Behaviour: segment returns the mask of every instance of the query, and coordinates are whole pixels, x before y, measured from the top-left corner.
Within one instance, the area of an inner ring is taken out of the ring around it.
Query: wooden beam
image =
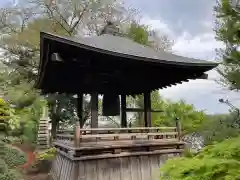
[[[145,127],[151,127],[152,125],[151,110],[151,92],[149,91],[147,92],[145,92],[144,95],[144,117]]]
[[[92,93],[91,96],[91,128],[98,128],[98,93]]]
[[[78,94],[77,101],[77,113],[79,122],[81,127],[83,127],[84,124],[83,119],[83,94]]]
[[[138,108],[126,108],[126,112],[144,112],[144,109]],[[164,111],[162,110],[153,110],[152,108],[151,112],[155,113],[159,113]]]
[[[127,121],[126,106],[126,95],[121,95],[121,126],[122,128],[126,128],[127,126]]]
[[[77,120],[75,126],[74,141],[74,145],[75,147],[79,147],[80,144],[81,128],[83,125],[82,109],[83,107],[83,94],[78,94],[77,101],[77,106],[78,122]]]
[[[180,119],[178,118],[176,118],[176,131],[178,136],[177,136],[179,141],[180,141],[182,137],[181,134],[181,126]]]

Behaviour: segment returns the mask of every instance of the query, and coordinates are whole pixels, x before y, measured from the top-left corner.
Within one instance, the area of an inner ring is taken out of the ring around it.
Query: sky
[[[141,17],[141,22],[149,25],[160,33],[168,36],[172,40],[174,40],[173,51],[175,53],[183,56],[192,57],[205,60],[216,60],[216,56],[215,49],[223,47],[222,42],[217,42],[214,38],[215,35],[213,31],[215,17],[213,13],[213,7],[216,0],[139,0],[123,0],[126,5],[139,10],[139,13]],[[174,86],[161,90],[160,93],[163,97],[174,101],[181,100],[185,100],[187,103],[192,104],[199,110],[203,110],[207,113],[213,114],[218,113],[224,113],[228,112],[228,106],[225,105],[218,102],[218,99],[222,98],[227,99],[235,105],[240,105],[240,97],[238,101],[238,93],[231,92],[220,86],[220,85],[214,81],[220,78],[215,70],[208,72],[209,76],[209,80],[196,80]],[[16,4],[19,0],[0,0],[0,6],[7,6],[11,4]]]
[[[136,8],[140,11],[141,18],[141,22],[149,25],[160,33],[167,35],[172,40],[174,40],[173,51],[175,53],[183,56],[192,57],[205,60],[218,60],[216,57],[215,49],[223,47],[222,43],[215,40],[215,35],[213,30],[215,18],[213,8],[215,4],[216,0],[136,0],[125,0],[127,5],[131,7]],[[228,91],[217,83],[215,82],[220,78],[217,72],[214,70],[208,72],[209,76],[209,80],[196,80],[174,86],[161,90],[160,93],[165,98],[175,101],[183,99],[188,103],[193,104],[198,109],[211,114],[228,112],[229,107],[224,104],[219,103],[219,98],[227,99],[235,105],[238,106],[240,103],[238,100],[238,93]]]

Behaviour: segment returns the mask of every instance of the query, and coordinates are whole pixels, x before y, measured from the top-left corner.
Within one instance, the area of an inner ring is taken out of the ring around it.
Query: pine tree
[[[223,60],[222,66],[218,70],[218,71],[222,77],[221,81],[223,85],[227,86],[232,90],[240,90],[240,0],[218,0],[217,4],[215,8],[216,16],[217,20],[216,21],[216,38],[224,43],[225,47],[219,50],[220,59]]]

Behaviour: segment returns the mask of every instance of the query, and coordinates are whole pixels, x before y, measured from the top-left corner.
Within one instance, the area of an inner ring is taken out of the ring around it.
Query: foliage
[[[148,26],[143,24],[139,24],[135,21],[133,21],[130,25],[126,32],[126,37],[127,37],[140,44],[151,47],[157,51],[162,50],[171,50],[172,45],[173,45],[171,40],[166,36],[162,35],[154,30],[153,30]]]
[[[48,173],[51,167],[52,163],[52,161],[55,157],[56,153],[56,149],[54,148],[50,148],[48,149],[37,153],[36,160],[33,165],[33,167],[38,171],[36,172],[43,173]]]
[[[240,87],[240,73],[239,69],[240,65],[240,53],[239,49],[240,43],[240,10],[239,1],[223,0],[219,0],[215,8],[216,16],[217,17],[216,26],[215,31],[216,29],[216,39],[222,41],[225,45],[225,47],[219,50],[219,54],[221,59],[223,60],[223,65],[219,68],[218,72],[222,75],[222,83],[227,86],[231,89],[236,89],[237,91]]]
[[[23,178],[21,176],[20,172],[19,172],[16,170],[12,169],[8,169],[7,171],[2,174],[0,174],[0,180],[23,180]]]
[[[240,130],[239,126],[236,126],[235,122],[237,117],[236,116],[234,112],[233,112],[229,114],[218,115],[212,116],[208,116],[206,121],[202,124],[202,128],[201,126],[198,131],[203,138],[204,140],[204,144],[207,145],[212,144],[217,142],[221,142],[226,139],[239,136]]]
[[[132,23],[131,23],[130,27],[127,31],[127,37],[140,44],[147,45],[149,45],[149,40],[148,27],[144,25],[140,25],[135,22],[134,22]]]
[[[23,164],[26,162],[26,158],[25,154],[21,151],[19,149],[7,146],[5,149],[5,157],[4,155],[3,159],[8,166],[9,168],[13,168]]]
[[[6,92],[8,97],[18,109],[13,123],[16,129],[20,129],[18,133],[25,131],[23,138],[29,137],[30,133],[28,130],[34,127],[34,132],[37,125],[36,119],[40,119],[37,111],[35,115],[33,110],[41,111],[39,109],[30,107],[41,95],[32,88],[36,77],[38,68],[40,53],[40,41],[39,34],[41,30],[59,35],[72,36],[95,35],[99,35],[107,20],[114,20],[118,25],[123,26],[130,23],[133,17],[137,12],[133,9],[127,9],[119,1],[111,0],[99,1],[101,0],[74,1],[76,0],[64,1],[59,1],[55,5],[43,0],[36,0],[12,8],[0,9],[0,31],[3,35],[0,41],[0,46],[5,50],[5,55],[3,61],[7,68],[0,78],[0,83],[1,91]],[[52,135],[55,135],[55,130],[59,122],[68,120],[67,124],[76,120],[76,99],[73,95],[57,94],[49,94],[46,98],[48,102],[50,117],[52,121]],[[81,121],[81,127],[89,117],[89,102],[84,98],[84,106],[83,121]],[[31,136],[30,141],[35,139]],[[28,87],[30,88],[24,89],[21,87]],[[25,128],[21,127],[23,123]],[[30,118],[34,120],[29,121]],[[32,118],[28,115],[31,114]]]
[[[180,120],[183,134],[188,134],[194,132],[196,132],[206,119],[204,112],[196,110],[193,105],[186,104],[184,101],[174,102],[169,101],[165,101],[162,107],[163,113],[159,114],[159,118],[154,121],[153,120],[153,124],[157,126],[161,125],[170,126],[174,126],[177,118]]]
[[[167,100],[163,100],[158,91],[154,91],[151,98],[152,104],[152,108],[156,110],[160,110],[163,112],[152,113],[152,121],[154,126],[176,126],[176,119],[178,118],[180,121],[182,128],[183,135],[192,133],[198,131],[203,125],[207,119],[205,114],[201,111],[197,111],[194,107],[195,106],[187,104],[183,101],[176,102],[172,102]],[[142,108],[144,107],[143,100],[143,96],[139,96],[135,98],[135,103],[137,107]],[[138,125],[142,125],[143,121],[143,113],[138,113],[137,119],[138,119],[137,123]]]
[[[54,159],[56,153],[56,149],[55,148],[52,148],[48,149],[42,152],[38,153],[37,158],[37,160],[41,160],[39,161],[44,160],[50,160]]]
[[[226,140],[220,143],[208,146],[202,150],[199,154],[194,157],[182,157],[169,160],[167,162],[161,169],[162,175],[161,179],[166,179],[177,180],[181,179],[182,180],[211,180],[220,179],[218,180],[225,179],[238,179],[240,171],[239,167],[240,163],[240,137],[232,138],[233,139]]]
[[[0,131],[1,131],[0,133],[5,132],[6,134],[8,121],[10,119],[10,115],[9,110],[10,109],[8,105],[5,101],[4,99],[0,98]],[[1,135],[3,135],[2,133]]]

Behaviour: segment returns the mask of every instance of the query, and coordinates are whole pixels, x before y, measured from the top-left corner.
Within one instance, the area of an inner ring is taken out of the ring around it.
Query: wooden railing
[[[179,126],[178,122],[176,127],[146,127],[124,128],[107,128],[85,129],[81,129],[77,126],[75,131],[64,130],[60,130],[58,134],[56,136],[56,140],[62,142],[73,142],[76,147],[81,146],[81,143],[96,142],[117,141],[121,142],[125,141],[146,140],[154,140],[154,141],[158,140],[163,141],[163,140],[170,141],[179,141],[181,138],[181,133],[180,124]]]

